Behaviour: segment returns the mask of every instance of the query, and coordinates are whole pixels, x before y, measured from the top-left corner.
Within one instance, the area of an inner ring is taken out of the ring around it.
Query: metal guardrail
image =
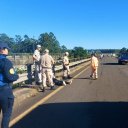
[[[16,81],[12,83],[15,84],[16,84],[26,81],[26,80],[34,78],[33,73],[32,75],[32,71],[29,73],[27,73],[19,74],[19,79]],[[86,59],[80,60],[78,61],[72,62],[68,65],[71,67],[73,67],[80,64],[90,61],[90,58]],[[59,66],[55,66],[55,71],[60,71],[64,68],[63,67],[62,65],[57,65]],[[32,66],[31,64],[30,66]]]
[[[86,62],[90,60],[90,57],[89,59],[85,59],[73,62],[70,63],[69,66],[72,67],[79,64]],[[61,65],[59,65],[55,67],[55,71],[58,71],[63,69],[63,66]]]

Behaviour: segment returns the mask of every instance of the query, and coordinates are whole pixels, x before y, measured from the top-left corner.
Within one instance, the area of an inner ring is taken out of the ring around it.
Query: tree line
[[[120,54],[123,53],[128,53],[128,49],[124,47],[120,50]]]
[[[42,51],[47,48],[48,50],[49,48],[50,53],[53,54],[62,54],[67,51],[69,52],[70,56],[75,57],[73,58],[83,57],[87,57],[87,50],[82,47],[75,47],[72,49],[67,49],[65,45],[63,45],[61,46],[55,35],[52,32],[48,33],[47,32],[45,33],[40,34],[38,39],[32,38],[31,39],[28,35],[24,35],[22,38],[20,35],[15,35],[15,37],[14,38],[10,37],[6,34],[4,33],[0,34],[0,43],[2,42],[6,42],[9,46],[11,49],[11,53],[33,53],[36,48],[36,45],[39,44],[42,46]]]

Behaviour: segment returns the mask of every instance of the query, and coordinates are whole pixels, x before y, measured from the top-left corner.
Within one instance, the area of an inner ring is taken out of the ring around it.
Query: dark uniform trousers
[[[12,62],[8,59],[7,59],[5,55],[0,54],[0,113],[2,110],[3,115],[2,113],[2,117],[1,128],[8,128],[9,123],[12,111],[13,104],[14,100],[14,98],[12,90],[12,85],[13,81],[16,81],[19,77],[15,72],[15,70],[14,70]]]
[[[8,84],[5,85],[0,87],[0,113],[2,109],[3,118],[2,119],[1,128],[8,128],[9,123],[12,111],[14,100],[13,92],[12,91],[12,87]]]

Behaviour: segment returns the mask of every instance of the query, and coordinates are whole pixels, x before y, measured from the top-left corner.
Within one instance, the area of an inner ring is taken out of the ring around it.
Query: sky
[[[0,0],[0,34],[4,33],[11,37],[15,38],[15,35],[20,35],[22,36],[27,35],[31,38],[38,39],[40,34],[47,32],[47,33],[51,32],[55,35],[61,46],[64,45],[69,49],[73,49],[75,47],[82,47],[85,49],[120,49],[124,47],[128,49],[128,0]]]

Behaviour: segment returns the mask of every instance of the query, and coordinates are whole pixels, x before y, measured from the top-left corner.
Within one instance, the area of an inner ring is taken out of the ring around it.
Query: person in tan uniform
[[[37,45],[36,48],[36,49],[33,54],[33,58],[35,66],[35,81],[37,85],[40,85],[42,82],[41,75],[40,71],[41,73],[40,62],[40,57],[41,45]]]
[[[68,59],[69,53],[67,52],[65,52],[63,59],[63,78],[66,79],[70,79],[71,78],[70,74],[69,61],[69,57]]]
[[[47,85],[46,82],[48,79],[48,83],[51,87],[52,90],[54,87],[53,78],[53,74],[52,67],[54,63],[54,60],[50,54],[49,56],[49,50],[47,49],[45,49],[44,53],[41,57],[41,62],[42,72],[43,86],[43,90],[44,92]]]
[[[94,52],[91,56],[91,73],[90,77],[94,79],[98,79],[98,67],[99,63],[98,58],[97,58],[95,53]]]

